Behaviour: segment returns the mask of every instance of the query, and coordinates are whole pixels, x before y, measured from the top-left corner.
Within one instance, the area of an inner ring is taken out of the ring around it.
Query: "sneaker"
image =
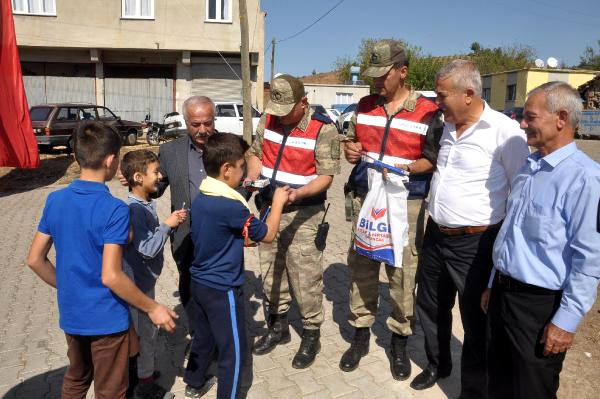
[[[211,376],[211,377],[207,379],[202,387],[198,388],[194,388],[188,385],[186,386],[185,393],[185,398],[190,398],[194,399],[196,398],[200,398],[206,394],[215,384],[217,380],[215,376]]]
[[[135,399],[172,399],[176,396],[173,393],[166,390],[160,386],[153,382],[151,383],[140,383],[136,386],[135,391]]]

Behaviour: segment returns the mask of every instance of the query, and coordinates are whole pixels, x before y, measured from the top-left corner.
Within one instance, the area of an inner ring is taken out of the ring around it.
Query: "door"
[[[162,66],[105,65],[104,94],[105,101],[104,105],[116,115],[124,120],[137,121],[143,121],[147,113],[151,115],[151,120],[162,123],[164,115],[174,111],[173,94],[173,68]]]
[[[61,107],[56,114],[53,121],[51,125],[51,131],[53,136],[64,136],[66,142],[75,132],[78,126],[78,122],[77,107]]]

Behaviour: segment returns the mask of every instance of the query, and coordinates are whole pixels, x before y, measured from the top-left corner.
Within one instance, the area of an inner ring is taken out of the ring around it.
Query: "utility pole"
[[[243,139],[249,144],[251,144],[252,138],[252,129],[251,104],[251,92],[250,69],[249,40],[248,17],[246,0],[239,0],[240,16],[241,38],[241,56],[242,78],[243,110]]]
[[[272,82],[274,76],[275,60],[275,45],[276,43],[275,38],[273,38],[271,44],[272,49],[271,54],[271,74],[270,81]]]

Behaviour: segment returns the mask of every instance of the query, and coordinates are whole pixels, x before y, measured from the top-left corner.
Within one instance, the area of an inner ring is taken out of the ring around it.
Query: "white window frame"
[[[220,18],[221,16],[221,10],[218,6],[221,0],[206,0],[205,4],[206,8],[205,18],[205,22],[216,23],[232,23],[233,5],[231,0],[226,0],[228,3],[229,15],[229,19],[224,19]],[[209,19],[209,2],[215,1],[215,19]]]
[[[353,102],[353,94],[355,93],[349,92],[336,92],[336,103],[341,104],[352,104]],[[347,101],[348,102],[343,102],[343,101]]]
[[[15,4],[14,0],[12,2],[11,0],[11,5],[13,14],[18,15],[28,15],[51,16],[56,16],[56,0],[50,0],[52,3],[54,12],[30,12],[29,9],[29,3],[27,0],[23,0],[23,2],[26,8],[26,10],[15,10]],[[43,5],[44,0],[41,0]]]
[[[155,20],[155,0],[150,0],[150,16],[141,16],[141,0],[135,0],[136,4],[136,15],[125,15],[125,6],[126,0],[122,0],[122,14],[121,19],[147,20]]]

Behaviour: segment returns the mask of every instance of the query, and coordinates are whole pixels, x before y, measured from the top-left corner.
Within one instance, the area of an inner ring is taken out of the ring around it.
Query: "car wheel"
[[[134,146],[137,142],[137,132],[134,130],[129,130],[126,137],[126,145]]]

